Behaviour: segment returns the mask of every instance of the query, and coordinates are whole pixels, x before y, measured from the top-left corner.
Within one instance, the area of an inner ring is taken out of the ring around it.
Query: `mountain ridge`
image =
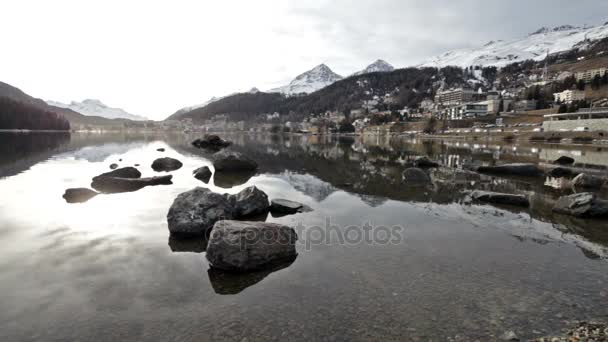
[[[120,108],[109,107],[99,100],[95,99],[86,99],[81,102],[73,101],[69,104],[50,100],[47,100],[46,103],[52,106],[62,108],[70,109],[86,116],[95,116],[110,119],[126,119],[136,121],[147,121],[148,119],[142,116],[129,113]]]

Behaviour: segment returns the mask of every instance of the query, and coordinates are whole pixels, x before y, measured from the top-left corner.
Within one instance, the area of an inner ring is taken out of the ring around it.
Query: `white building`
[[[568,104],[573,102],[574,101],[584,100],[585,98],[585,93],[584,91],[576,90],[566,90],[560,93],[554,93],[554,96],[555,102],[566,103]]]
[[[452,107],[448,108],[444,110],[444,117],[451,120],[459,120],[469,118],[473,118],[488,115],[488,104],[484,102],[478,103],[470,103]]]
[[[608,68],[599,68],[597,69],[592,69],[581,72],[576,72],[575,76],[577,80],[578,81],[582,80],[588,83],[592,81],[596,76],[603,77],[606,73],[608,70]]]

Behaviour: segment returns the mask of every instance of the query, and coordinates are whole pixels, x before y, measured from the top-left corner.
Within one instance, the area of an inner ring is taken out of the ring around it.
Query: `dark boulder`
[[[159,148],[155,151],[164,152],[165,152],[165,148]]]
[[[538,176],[543,174],[541,170],[535,164],[527,163],[515,163],[511,164],[506,164],[495,166],[478,166],[473,170],[481,173],[485,173],[501,175],[522,176],[526,176],[531,177]]]
[[[256,171],[224,171],[220,172],[216,172],[214,176],[214,184],[219,187],[227,189],[247,183],[252,177],[256,175]]]
[[[594,193],[580,193],[561,197],[560,197],[554,206],[553,211],[557,213],[569,215],[577,217],[592,218],[604,218],[608,217],[608,201],[599,199]]]
[[[477,201],[490,203],[511,205],[518,206],[528,207],[530,204],[528,199],[526,196],[522,195],[511,194],[494,192],[476,190],[471,192],[470,195],[471,199]]]
[[[165,172],[174,171],[179,169],[184,165],[178,160],[173,158],[165,157],[163,158],[159,158],[153,161],[152,166],[151,166],[154,171],[159,172]]]
[[[114,163],[113,162],[110,166],[110,170],[111,169],[113,170],[118,168],[118,164]]]
[[[195,178],[205,183],[206,184],[208,183],[212,175],[212,173],[208,166],[204,166],[193,171],[193,174]]]
[[[431,184],[431,179],[429,175],[419,168],[406,168],[403,173],[403,180],[407,185],[414,186],[425,186]]]
[[[213,155],[212,158],[213,165],[216,171],[241,171],[256,170],[258,166],[257,163],[248,157],[234,151],[228,151],[224,150]]]
[[[274,215],[275,213],[282,214],[291,214],[304,212],[311,211],[311,208],[301,203],[285,199],[273,199],[271,202],[270,210]]]
[[[561,167],[556,167],[547,172],[547,176],[557,178],[571,178],[579,174],[578,173],[578,172],[573,171],[572,169]]]
[[[165,175],[165,176],[142,178],[131,178],[109,177],[94,177],[91,187],[100,192],[105,193],[119,193],[136,191],[148,186],[164,185],[168,185],[172,184],[172,175]]]
[[[575,163],[575,161],[573,158],[566,156],[562,156],[560,157],[554,161],[553,160],[553,164],[562,165],[571,165]]]
[[[63,196],[67,203],[81,203],[86,202],[97,195],[99,194],[91,189],[85,188],[71,188],[66,190]]]
[[[414,163],[413,163],[415,167],[420,168],[434,168],[439,166],[439,163],[436,162],[431,160],[427,157],[426,156],[422,156],[415,159]]]
[[[136,168],[132,167],[125,167],[123,168],[117,169],[113,171],[104,173],[100,175],[93,178],[93,182],[94,181],[98,178],[106,177],[127,178],[140,178],[141,176],[141,172],[139,172]]]
[[[262,269],[294,258],[297,254],[295,246],[298,237],[294,229],[290,227],[274,223],[239,221],[224,220],[215,223],[208,243],[206,256],[212,268],[229,271],[245,272]]]
[[[583,173],[581,173],[572,180],[572,184],[575,188],[592,189],[600,189],[606,181],[604,178]]]
[[[234,198],[235,206],[235,214],[237,218],[248,217],[265,213],[269,210],[269,202],[267,194],[260,190],[255,186],[251,186],[230,197]]]
[[[177,236],[202,236],[206,235],[216,222],[223,219],[233,219],[235,216],[235,208],[234,201],[228,195],[215,193],[208,189],[200,187],[198,187],[178,195],[171,206],[167,215],[168,227],[171,234]]]
[[[215,135],[205,135],[202,139],[197,139],[191,143],[192,145],[198,148],[205,149],[213,151],[218,151],[231,145],[231,142],[223,140],[219,136]]]

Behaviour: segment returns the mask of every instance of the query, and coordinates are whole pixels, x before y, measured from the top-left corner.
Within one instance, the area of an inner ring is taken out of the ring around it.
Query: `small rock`
[[[406,168],[403,173],[403,180],[407,185],[414,186],[423,186],[427,185],[431,183],[431,179],[428,174],[425,173],[422,169],[418,168]]]
[[[63,196],[67,203],[81,203],[86,202],[97,195],[99,194],[91,189],[85,188],[71,188],[66,190]]]
[[[560,167],[556,167],[547,172],[547,176],[557,178],[564,178],[562,177],[570,178],[576,176],[578,173],[568,168]]]
[[[155,151],[164,152],[165,152],[165,148],[159,148]]]
[[[583,173],[581,173],[572,180],[573,186],[577,188],[594,189],[600,189],[603,185],[605,181],[603,178]]]
[[[500,336],[501,340],[508,341],[519,341],[519,338],[513,330],[508,330],[510,331],[507,331],[503,334]]]
[[[193,171],[194,177],[199,180],[200,180],[206,184],[208,183],[212,175],[212,173],[208,166],[204,166]]]
[[[439,166],[439,163],[436,162],[431,160],[427,157],[426,156],[422,156],[417,158],[414,162],[414,166],[418,168],[434,168]]]
[[[284,199],[273,199],[271,202],[270,210],[274,213],[288,214],[292,214],[304,211],[308,208],[301,203]]]
[[[113,171],[107,172],[93,178],[93,182],[94,181],[98,178],[105,177],[128,178],[140,178],[141,174],[136,168],[132,167],[123,167],[125,168],[116,169]]]
[[[491,203],[512,205],[528,207],[530,203],[527,197],[523,195],[510,194],[493,192],[476,190],[470,193],[471,198],[474,200]]]
[[[113,162],[110,166],[110,169],[114,170],[114,169],[118,168],[118,164],[114,163]]]
[[[178,169],[182,167],[184,165],[178,160],[173,158],[165,157],[163,158],[159,158],[153,161],[152,166],[151,166],[154,171],[160,172],[164,171],[165,172],[173,171]]]
[[[566,156],[560,156],[559,158],[554,161],[553,160],[553,164],[562,165],[570,165],[574,164],[575,160],[573,158]]]
[[[535,176],[542,175],[542,171],[534,164],[528,163],[514,163],[512,164],[506,164],[495,166],[478,166],[473,170],[482,173],[487,173],[503,175],[524,176],[530,177]]]
[[[235,214],[237,218],[247,217],[266,213],[269,209],[269,203],[267,194],[260,190],[255,186],[251,186],[232,196],[235,201]]]
[[[557,213],[575,216],[578,217],[595,217],[599,218],[608,217],[608,201],[599,199],[594,193],[580,193],[561,197],[560,197],[554,206],[553,211]]]
[[[256,162],[240,153],[232,151],[222,151],[213,155],[212,160],[216,171],[237,171],[256,170],[258,166]]]
[[[148,186],[164,185],[168,185],[172,184],[172,175],[164,175],[166,176],[143,178],[130,178],[108,177],[95,177],[91,185],[92,188],[103,193],[119,193],[136,191]]]
[[[206,149],[213,151],[218,151],[231,145],[231,142],[223,140],[219,136],[215,135],[206,135],[201,139],[197,139],[191,143],[192,145],[199,148]]]

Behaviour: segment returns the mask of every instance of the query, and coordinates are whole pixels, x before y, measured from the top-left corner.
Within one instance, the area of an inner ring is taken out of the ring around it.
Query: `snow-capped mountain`
[[[601,26],[580,28],[568,25],[559,26],[552,29],[544,27],[523,38],[504,41],[492,41],[481,47],[455,50],[430,59],[419,66],[426,67],[441,67],[450,65],[463,67],[472,66],[496,66],[501,67],[516,62],[531,59],[539,61],[544,59],[546,55],[566,51],[576,47],[583,47],[587,42],[608,37],[608,23]]]
[[[321,64],[306,72],[298,76],[292,81],[288,85],[269,90],[269,92],[278,92],[289,95],[303,93],[311,93],[321,89],[333,83],[342,79],[343,77],[333,72],[329,67],[324,64]]]
[[[138,121],[144,121],[149,119],[142,116],[131,114],[122,109],[109,107],[99,100],[93,99],[87,99],[81,102],[73,101],[69,104],[53,101],[46,101],[47,104],[57,107],[70,109],[81,114],[88,116],[97,116],[112,119],[126,119]]]
[[[392,66],[392,65],[385,61],[381,59],[378,59],[373,63],[369,65],[364,69],[353,74],[352,76],[362,75],[365,74],[375,72],[390,72],[396,69]]]
[[[234,95],[239,94],[239,92],[235,92],[228,95],[219,97],[215,97],[215,96],[203,103],[195,105],[182,108],[173,115],[177,114],[177,115],[191,111],[200,108],[204,107],[214,102],[216,102],[224,98]],[[254,87],[249,90],[250,91],[240,93],[249,93],[254,94],[260,92],[259,88]]]

